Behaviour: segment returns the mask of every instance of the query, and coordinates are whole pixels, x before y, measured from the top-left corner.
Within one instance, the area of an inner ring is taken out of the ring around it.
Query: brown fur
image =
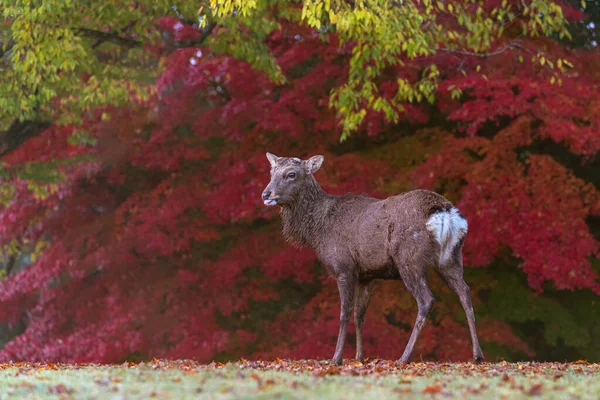
[[[473,345],[474,360],[481,361],[483,357],[475,332],[474,317],[468,287],[463,279],[462,250],[463,236],[452,251],[451,261],[439,266],[441,245],[425,225],[433,214],[450,210],[453,206],[448,200],[436,193],[424,190],[416,190],[381,200],[369,197],[349,194],[341,196],[330,195],[323,191],[313,176],[323,161],[323,156],[316,156],[306,161],[295,158],[279,157],[266,153],[271,165],[271,181],[263,193],[263,200],[275,202],[280,206],[284,236],[288,241],[313,248],[331,276],[337,280],[341,301],[340,330],[333,362],[337,364],[341,363],[348,322],[353,308],[355,312],[357,347],[356,359],[362,360],[362,328],[367,307],[373,291],[375,279],[401,279],[417,301],[419,311],[412,333],[400,362],[408,362],[417,338],[434,301],[425,278],[428,269],[433,266],[447,283],[459,296],[468,319]],[[289,173],[296,173],[295,177],[290,177]]]

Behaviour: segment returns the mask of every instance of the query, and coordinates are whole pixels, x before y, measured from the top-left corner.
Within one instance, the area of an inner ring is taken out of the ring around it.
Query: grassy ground
[[[309,398],[324,399],[451,398],[519,399],[537,396],[560,399],[600,399],[600,365],[581,362],[570,364],[548,363],[489,363],[478,365],[467,363],[415,363],[398,367],[389,361],[375,360],[363,364],[350,360],[341,367],[328,366],[327,362],[278,360],[271,362],[255,362],[243,360],[234,364],[220,364],[200,365],[190,361],[159,361],[137,364],[125,364],[120,366],[39,364],[0,364],[0,399],[70,399],[142,399],[155,398],[194,399],[200,398],[217,399],[259,399],[276,398],[305,399]]]

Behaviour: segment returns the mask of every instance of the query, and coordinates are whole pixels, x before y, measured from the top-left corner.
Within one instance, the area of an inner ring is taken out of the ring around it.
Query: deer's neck
[[[327,224],[327,215],[332,196],[328,195],[318,184],[313,178],[313,181],[298,197],[292,204],[282,207],[281,212],[283,230],[283,234],[287,241],[292,242],[314,248]]]

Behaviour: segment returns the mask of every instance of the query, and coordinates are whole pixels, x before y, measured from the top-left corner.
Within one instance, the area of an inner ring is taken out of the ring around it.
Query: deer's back
[[[345,196],[338,199],[339,203],[334,205],[331,210],[331,223],[317,251],[321,260],[333,270],[329,271],[335,276],[339,271],[334,270],[339,266],[357,268],[363,280],[375,279],[398,279],[399,275],[392,259],[392,252],[404,251],[411,252],[417,246],[430,246],[434,248],[433,239],[426,227],[426,223],[431,214],[441,210],[449,210],[453,205],[442,196],[434,192],[423,190],[416,190],[380,200],[361,196]]]

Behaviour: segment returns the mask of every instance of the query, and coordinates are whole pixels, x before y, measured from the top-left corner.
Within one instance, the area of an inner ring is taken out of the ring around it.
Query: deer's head
[[[299,195],[306,186],[315,182],[313,175],[322,165],[324,158],[322,155],[316,155],[307,160],[302,160],[298,158],[280,157],[270,153],[265,153],[271,165],[271,180],[263,192],[262,197],[265,205],[270,206],[278,205],[283,206],[291,204]]]

